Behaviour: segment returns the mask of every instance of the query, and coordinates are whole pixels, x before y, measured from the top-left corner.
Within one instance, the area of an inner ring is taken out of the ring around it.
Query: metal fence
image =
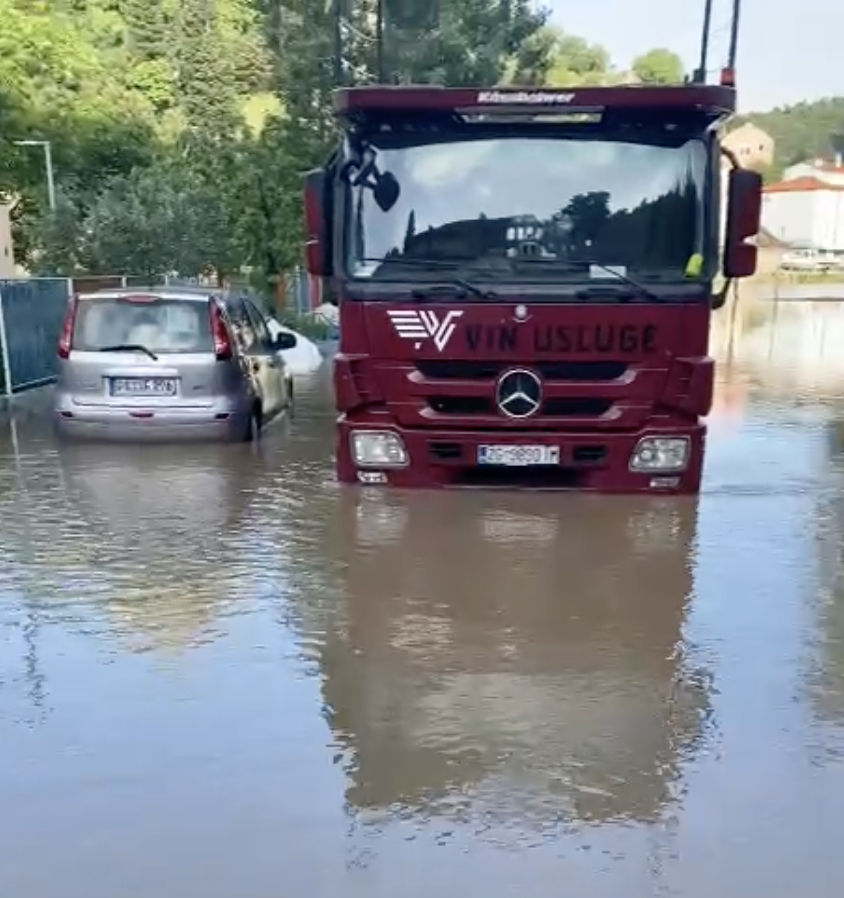
[[[32,278],[28,279],[0,280],[0,350],[2,354],[2,394],[8,396],[54,382],[56,375],[56,348],[73,283],[65,278]]]
[[[109,289],[118,289],[128,287],[139,287],[148,286],[148,279],[141,276],[111,275],[90,275],[75,277],[71,279],[73,293],[83,293]]]
[[[284,286],[285,300],[286,306],[301,315],[312,312],[315,306],[312,297],[312,290],[309,276],[300,269],[296,269],[286,277]]]

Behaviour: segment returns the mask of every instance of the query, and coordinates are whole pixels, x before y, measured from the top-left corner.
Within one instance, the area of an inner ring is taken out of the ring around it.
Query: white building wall
[[[815,231],[818,225],[815,202],[820,192],[816,191],[796,191],[790,192],[763,194],[761,225],[774,236],[787,243],[804,247],[817,246]]]
[[[12,278],[16,276],[16,269],[12,236],[11,217],[10,206],[0,203],[0,278]]]
[[[813,190],[763,194],[762,213],[762,226],[776,237],[798,248],[811,248],[822,250],[844,251],[844,190]]]
[[[816,191],[816,215],[814,232],[817,247],[822,249],[844,251],[844,190],[834,191]]]

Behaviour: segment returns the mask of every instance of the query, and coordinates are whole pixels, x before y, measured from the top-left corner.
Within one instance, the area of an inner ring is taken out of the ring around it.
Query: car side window
[[[240,351],[246,353],[252,351],[258,341],[258,339],[243,300],[239,298],[232,298],[227,301],[226,305],[237,345]]]
[[[273,342],[264,317],[258,310],[250,300],[244,300],[244,305],[259,343],[266,348],[271,348]]]

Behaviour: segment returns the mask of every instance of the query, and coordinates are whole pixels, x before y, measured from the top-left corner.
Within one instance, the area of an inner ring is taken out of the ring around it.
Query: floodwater
[[[0,895],[10,898],[278,898],[449,898],[460,895],[557,897],[839,898],[842,889],[841,810],[844,805],[844,366],[844,307],[791,305],[715,336],[722,363],[703,495],[697,500],[635,500],[544,494],[397,494],[341,492],[332,481],[330,391],[324,378],[300,386],[299,418],[269,435],[260,451],[247,448],[57,447],[37,417],[20,417],[0,441]]]

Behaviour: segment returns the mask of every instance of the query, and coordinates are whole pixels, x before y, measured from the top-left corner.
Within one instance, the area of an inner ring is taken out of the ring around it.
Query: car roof
[[[107,288],[95,291],[88,291],[77,294],[77,298],[82,300],[118,298],[130,296],[148,295],[159,297],[163,299],[177,299],[199,301],[205,301],[213,297],[224,299],[231,295],[226,291],[219,288],[199,287],[201,286],[173,287],[167,286],[163,287],[141,287]]]

